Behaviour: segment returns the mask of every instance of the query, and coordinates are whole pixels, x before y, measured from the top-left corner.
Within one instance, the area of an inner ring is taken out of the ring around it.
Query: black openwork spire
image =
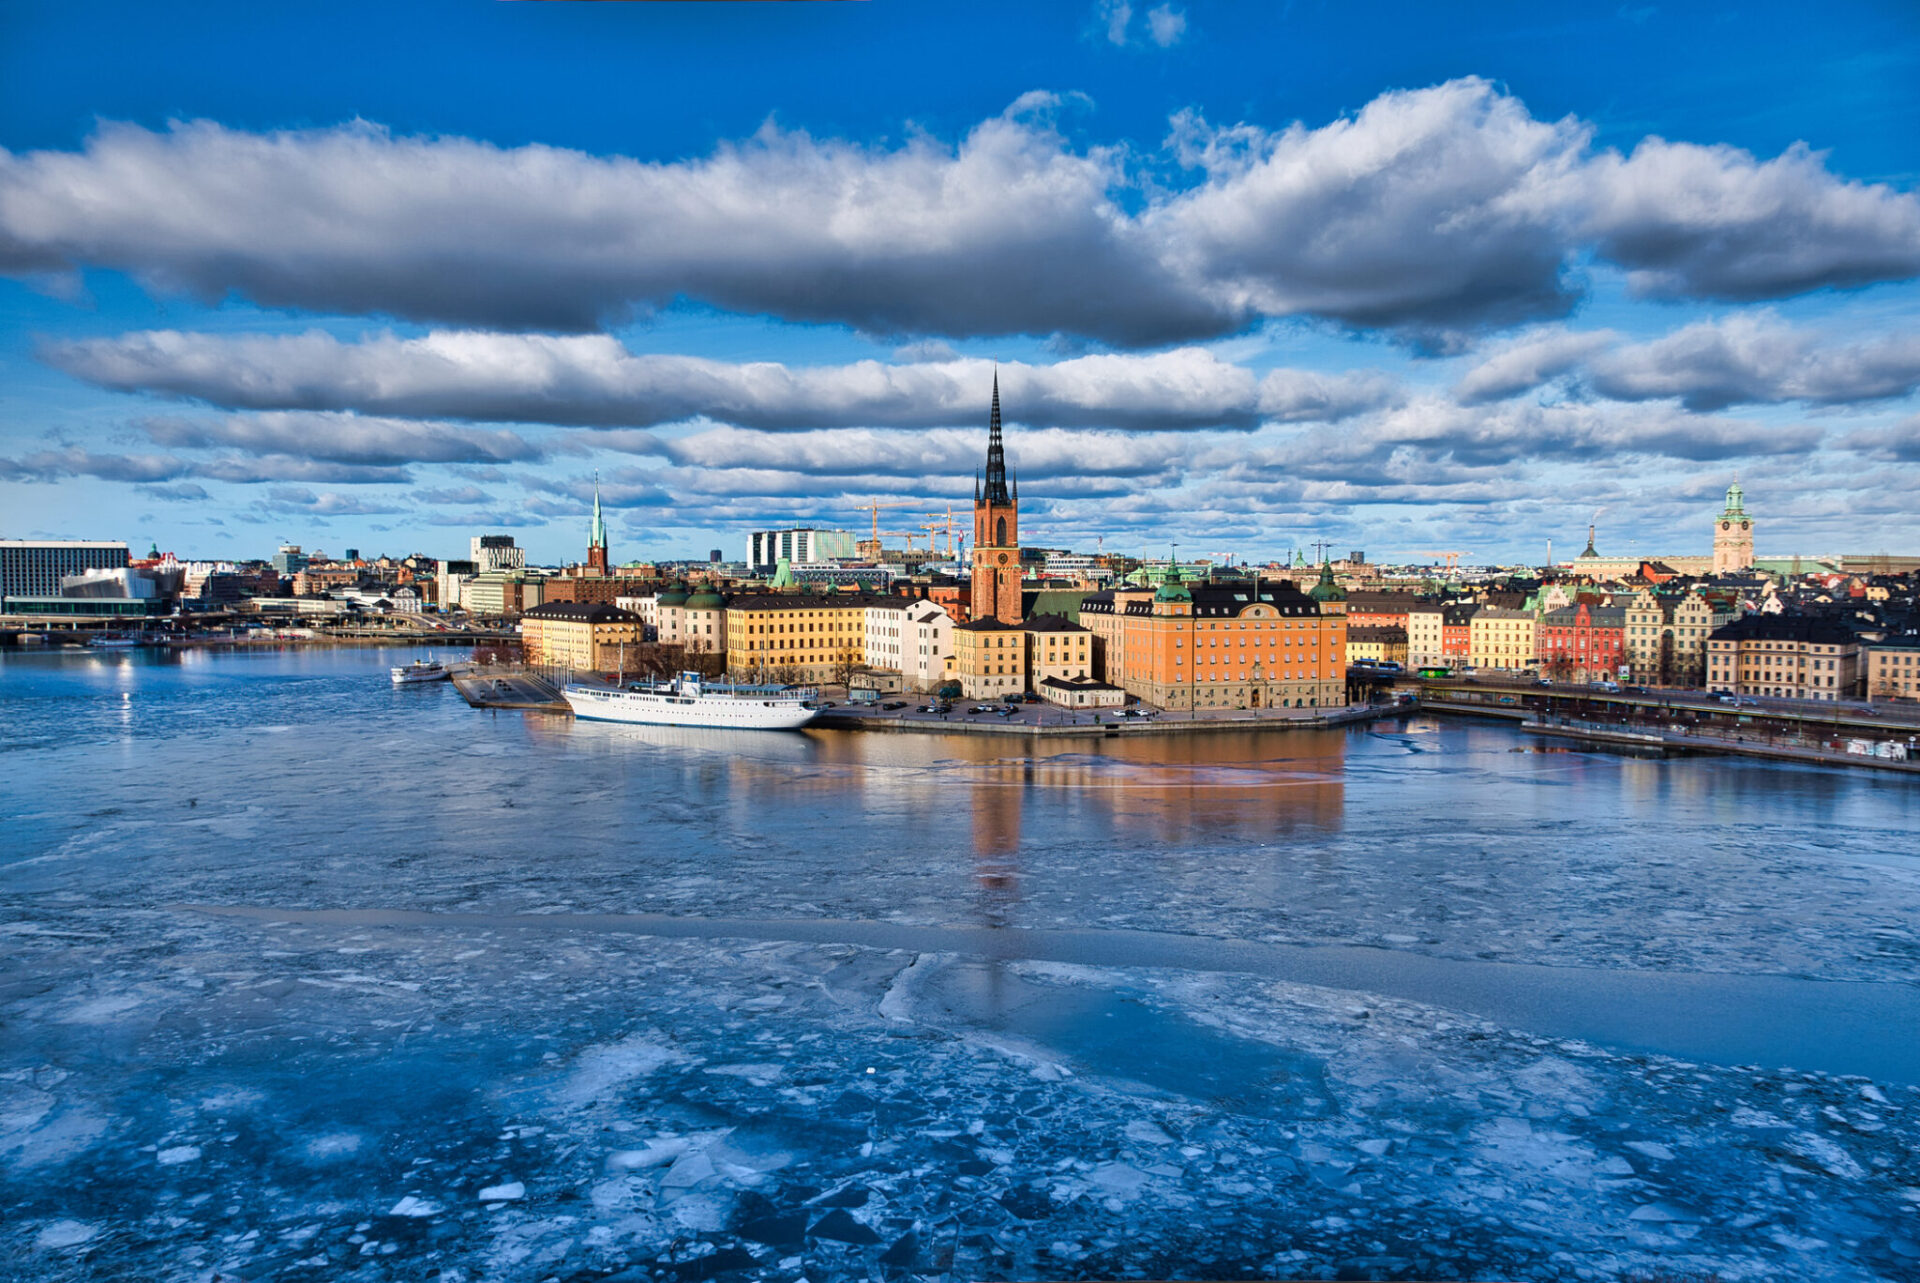
[[[994,375],[990,423],[990,435],[985,478],[984,499],[990,503],[1011,504],[1002,438],[1002,424],[996,371]]]

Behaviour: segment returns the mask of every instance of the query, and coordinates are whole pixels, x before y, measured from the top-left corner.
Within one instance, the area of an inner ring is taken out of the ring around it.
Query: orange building
[[[1095,634],[1097,675],[1149,703],[1166,709],[1299,708],[1341,707],[1346,703],[1346,597],[1325,566],[1315,587],[1304,594],[1289,580],[1185,584],[1175,567],[1157,591],[1124,590],[1091,595],[1081,605],[1081,622]]]

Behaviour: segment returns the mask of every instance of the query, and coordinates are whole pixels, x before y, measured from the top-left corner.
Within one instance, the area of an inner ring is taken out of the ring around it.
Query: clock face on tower
[[[1005,553],[1000,553],[997,559],[1000,565],[1004,565],[1008,563],[1009,559],[1009,554]]]
[[[1723,531],[1731,529],[1731,523],[1723,521],[1721,527]]]

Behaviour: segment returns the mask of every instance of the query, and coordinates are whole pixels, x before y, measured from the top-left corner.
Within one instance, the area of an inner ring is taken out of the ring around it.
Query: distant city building
[[[1751,614],[1717,628],[1708,639],[1707,688],[1712,691],[1754,696],[1830,701],[1858,696],[1860,681],[1860,644],[1852,632],[1839,622],[1821,618],[1775,614]]]
[[[437,599],[440,608],[448,611],[465,608],[464,587],[478,572],[477,563],[470,560],[445,560],[440,563],[436,577]]]
[[[851,531],[810,528],[792,528],[753,532],[748,539],[747,564],[750,574],[763,576],[772,572],[783,559],[793,563],[822,563],[843,559],[850,560],[856,557],[858,540]]]
[[[710,563],[718,564],[723,561],[723,549],[714,548],[709,551],[708,559]]]
[[[509,535],[477,535],[470,538],[470,560],[474,563],[478,574],[525,569],[525,551],[516,546],[514,538]]]
[[[129,566],[131,559],[127,543],[111,541],[44,541],[0,539],[0,597],[29,596],[58,597],[62,578],[92,570],[118,570]]]
[[[462,598],[466,608],[471,614],[493,618],[512,619],[543,603],[546,579],[516,570],[483,572],[466,581],[462,588]]]
[[[1906,636],[1862,646],[1861,661],[1867,699],[1920,700],[1920,637]]]
[[[1477,670],[1512,673],[1534,668],[1538,659],[1538,619],[1532,612],[1520,609],[1484,606],[1474,613],[1469,623],[1468,663]]]
[[[299,545],[288,544],[279,546],[271,559],[271,565],[282,577],[290,577],[307,568],[311,563],[311,558],[303,552]]]
[[[1353,623],[1350,613],[1347,634],[1347,663],[1399,664],[1405,666],[1408,659],[1408,637],[1406,627],[1395,625],[1360,625]]]

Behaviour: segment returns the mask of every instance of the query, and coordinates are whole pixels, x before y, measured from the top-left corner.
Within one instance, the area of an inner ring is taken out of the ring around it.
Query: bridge
[[[1501,718],[1541,733],[1667,751],[1725,752],[1781,759],[1920,771],[1920,704],[1849,701],[1811,701],[1722,696],[1701,691],[1634,687],[1610,690],[1588,685],[1536,684],[1532,681],[1475,677],[1403,680],[1402,689],[1417,689],[1420,706],[1427,711]]]

